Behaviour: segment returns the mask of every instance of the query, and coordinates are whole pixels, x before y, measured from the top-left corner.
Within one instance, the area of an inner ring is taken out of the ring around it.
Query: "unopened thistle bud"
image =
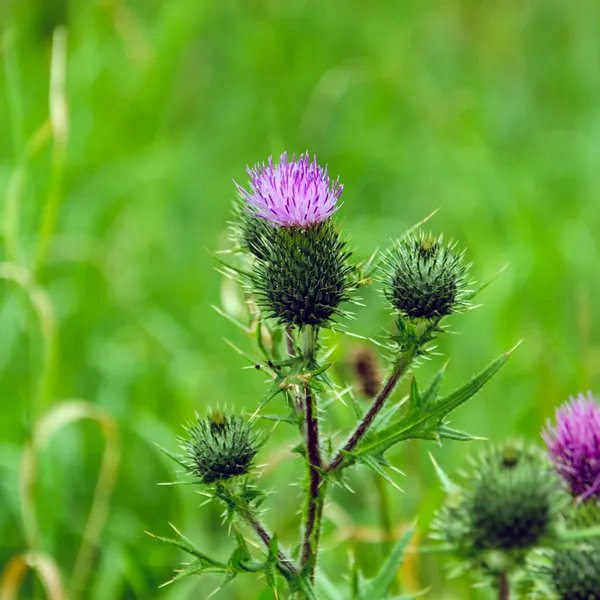
[[[198,417],[197,422],[188,428],[189,437],[184,442],[183,446],[186,452],[185,461],[190,474],[200,479],[203,483],[208,484],[247,474],[251,468],[255,456],[260,446],[260,442],[252,432],[250,425],[240,417],[225,415],[219,411],[215,411],[206,418]]]
[[[581,548],[565,549],[559,549],[552,552],[549,573],[550,578],[559,600],[600,600],[600,538],[590,538],[581,542]],[[571,528],[584,529],[600,525],[600,507],[591,503],[586,503],[575,507],[569,518],[569,524]]]
[[[384,258],[386,277],[386,296],[394,308],[402,315],[410,319],[439,319],[458,311],[466,305],[465,295],[467,283],[466,273],[469,266],[463,264],[464,252],[457,251],[455,244],[443,245],[442,237],[421,236],[411,236],[395,245]]]
[[[469,511],[474,544],[476,548],[507,550],[529,548],[535,546],[550,529],[557,512],[553,503],[556,485],[542,457],[535,451],[507,447],[499,451],[495,450],[481,460],[470,501]]]
[[[590,393],[586,396],[580,394],[577,399],[572,398],[556,410],[555,426],[549,420],[542,435],[548,447],[551,459],[557,472],[569,485],[573,496],[583,500],[600,497],[600,406]]]
[[[336,203],[343,189],[337,181],[331,183],[328,173],[305,155],[288,162],[285,152],[276,166],[270,157],[268,165],[257,165],[248,171],[251,177],[250,192],[237,185],[242,198],[247,204],[248,213],[245,218],[245,245],[259,260],[255,266],[253,285],[258,301],[268,315],[289,326],[326,326],[340,311],[340,304],[348,299],[353,286],[352,281],[354,268],[347,263],[350,253],[329,219],[338,207]],[[262,220],[263,225],[252,219]]]
[[[480,554],[490,551],[508,552],[528,550],[538,545],[543,538],[552,532],[561,509],[564,505],[564,499],[542,454],[535,450],[514,445],[488,451],[477,462],[469,484],[458,497],[449,498],[437,521],[438,536],[455,545],[460,555],[474,559]]]

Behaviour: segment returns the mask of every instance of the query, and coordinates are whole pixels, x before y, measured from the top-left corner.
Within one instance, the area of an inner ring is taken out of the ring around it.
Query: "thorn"
[[[158,537],[158,536],[146,530],[143,530],[144,534],[145,533],[154,539],[157,539]]]
[[[513,351],[517,348],[523,343],[524,339],[521,339],[509,350],[505,353],[508,355],[512,354]]]
[[[170,522],[168,522],[168,524],[180,537],[184,537],[178,529]]]
[[[167,586],[173,583],[174,583],[174,579],[171,579],[159,585],[159,589]]]

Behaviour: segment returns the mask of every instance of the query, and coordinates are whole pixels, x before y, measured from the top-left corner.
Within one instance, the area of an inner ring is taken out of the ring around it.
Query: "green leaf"
[[[331,581],[321,569],[317,569],[316,576],[316,586],[319,593],[323,600],[345,600],[345,595],[342,594]]]
[[[394,547],[375,578],[371,580],[363,587],[357,600],[387,600],[389,589],[394,580],[403,560],[406,549],[414,533],[414,529],[407,530]]]
[[[444,420],[446,416],[477,393],[500,369],[506,362],[510,356],[512,349],[498,358],[483,371],[474,377],[466,384],[446,397],[435,400],[434,397],[439,389],[443,372],[438,374],[426,392],[427,402],[422,402],[425,396],[419,396],[417,401],[421,406],[420,410],[411,407],[405,417],[395,423],[368,437],[353,454],[355,459],[364,454],[377,455],[382,454],[393,445],[401,441],[412,438],[419,438],[437,440],[446,435],[452,439],[471,439],[470,435],[445,427]],[[414,385],[412,395],[418,394],[418,389]]]
[[[442,486],[444,492],[449,495],[459,493],[460,489],[447,475],[438,464],[431,453],[429,453],[430,460],[432,461],[434,468]]]
[[[180,539],[176,539],[159,536],[146,532],[152,537],[157,540],[170,545],[182,551],[195,557],[200,561],[212,566],[222,568],[226,568],[226,565],[216,560],[211,558],[193,546],[187,538],[172,526],[176,533],[179,535]]]

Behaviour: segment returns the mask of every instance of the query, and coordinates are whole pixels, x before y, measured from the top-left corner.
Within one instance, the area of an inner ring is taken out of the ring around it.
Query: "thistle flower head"
[[[437,537],[456,546],[458,557],[469,563],[490,570],[490,553],[499,553],[506,557],[504,561],[521,561],[524,553],[539,544],[543,538],[551,533],[565,504],[565,498],[552,476],[551,468],[544,459],[543,454],[534,449],[524,448],[519,443],[489,450],[479,458],[467,484],[457,493],[449,496],[436,521]]]
[[[245,422],[242,418],[224,414],[220,411],[215,411],[205,418],[198,417],[196,422],[188,428],[189,437],[184,441],[183,446],[186,453],[185,462],[189,473],[207,484],[228,479],[249,473],[253,460],[260,446],[260,442],[252,432],[249,424]]]
[[[306,325],[321,327],[327,326],[334,317],[340,313],[340,304],[349,299],[353,286],[354,267],[348,263],[350,253],[331,222],[326,222],[303,229],[291,228],[272,228],[268,236],[263,236],[261,248],[263,258],[256,263],[253,283],[258,303],[264,309],[267,316],[275,318],[284,325],[302,327]]]
[[[590,393],[586,396],[580,394],[576,399],[572,398],[556,410],[556,423],[554,427],[549,419],[542,436],[548,447],[551,459],[554,464],[556,470],[569,485],[573,496],[583,500],[593,497],[600,497],[600,406]]]
[[[466,305],[465,295],[467,282],[466,274],[468,266],[463,264],[464,252],[456,251],[456,244],[444,245],[441,237],[435,239],[430,235],[411,236],[395,245],[384,258],[386,295],[393,306],[400,314],[411,319],[434,319],[443,317],[456,312]]]
[[[332,182],[329,176],[327,166],[323,168],[318,165],[315,157],[311,163],[308,153],[302,155],[296,160],[295,155],[289,163],[285,152],[281,155],[279,164],[273,164],[273,158],[269,157],[267,166],[263,163],[246,169],[250,177],[249,191],[235,183],[241,197],[246,201],[250,212],[275,226],[305,228],[327,220],[340,206],[336,204],[344,187],[339,183],[339,179]]]

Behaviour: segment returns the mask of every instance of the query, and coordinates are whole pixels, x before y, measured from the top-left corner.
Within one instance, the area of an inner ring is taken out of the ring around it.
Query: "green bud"
[[[519,443],[489,450],[476,461],[473,471],[468,478],[468,484],[449,495],[435,522],[437,537],[454,546],[458,557],[470,565],[480,567],[489,574],[510,569],[517,564],[522,566],[526,552],[550,539],[556,528],[561,511],[569,499],[557,483],[550,466],[542,453],[534,448],[524,448]]]
[[[444,245],[441,237],[436,239],[429,235],[411,236],[395,245],[384,257],[386,296],[394,308],[402,315],[410,319],[438,319],[461,310],[466,304],[465,295],[467,282],[466,275],[468,266],[463,264],[464,252],[457,252],[455,244]]]
[[[594,538],[581,542],[581,548],[567,549],[560,549],[552,552],[549,574],[558,598],[562,600],[600,600],[600,538]],[[600,525],[600,506],[589,503],[574,508],[568,520],[570,528],[577,529],[583,529]]]
[[[340,312],[340,304],[348,299],[353,286],[352,277],[355,268],[348,264],[349,252],[331,222],[327,221],[304,228],[271,227],[269,235],[261,238],[262,259],[255,264],[254,289],[259,304],[265,309],[267,316],[276,318],[284,325],[301,327],[306,325],[325,326]]]
[[[189,438],[185,440],[183,446],[186,452],[185,461],[190,474],[200,479],[203,483],[208,484],[247,474],[252,466],[253,460],[260,446],[260,442],[252,432],[250,425],[240,417],[225,415],[220,411],[214,411],[211,415],[203,419],[198,417],[197,422],[188,428]]]
[[[549,468],[536,452],[507,447],[502,450],[496,450],[482,458],[469,502],[470,523],[473,539],[475,548],[507,550],[532,548],[550,530],[555,512],[553,505],[555,482],[549,473]]]

